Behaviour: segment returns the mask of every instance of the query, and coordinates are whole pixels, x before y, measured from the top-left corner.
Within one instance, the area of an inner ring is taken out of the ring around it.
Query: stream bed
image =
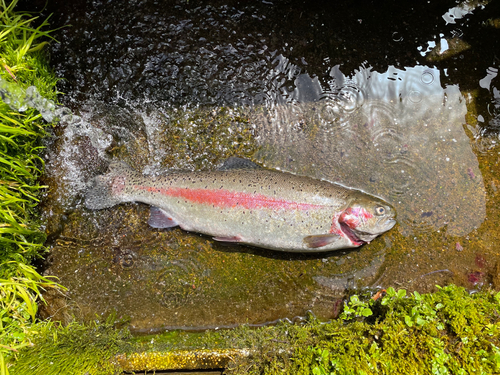
[[[346,294],[389,287],[430,292],[438,285],[454,283],[471,290],[490,286],[500,290],[500,172],[499,168],[500,88],[498,51],[500,38],[498,3],[441,1],[419,5],[390,1],[376,7],[370,2],[314,2],[160,1],[147,0],[122,2],[99,1],[51,2],[52,27],[60,27],[51,48],[52,64],[60,80],[61,102],[79,116],[79,121],[60,123],[47,141],[45,182],[49,187],[42,205],[50,249],[44,274],[57,276],[68,293],[48,295],[43,314],[57,320],[89,320],[114,314],[135,333],[144,334],[174,329],[197,330],[272,323],[283,318],[298,322],[311,313],[324,321],[338,316]],[[148,226],[149,207],[142,204],[125,204],[98,211],[85,210],[82,199],[94,176],[104,173],[111,160],[123,160],[140,172],[152,175],[172,170],[213,169],[233,155],[249,158],[262,166],[335,182],[384,198],[396,208],[398,223],[393,229],[358,249],[311,254],[294,254],[216,242],[209,237],[176,229],[155,229]]]

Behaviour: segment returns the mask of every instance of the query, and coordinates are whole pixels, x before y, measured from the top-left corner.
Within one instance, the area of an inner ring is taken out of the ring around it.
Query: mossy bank
[[[33,26],[36,17],[14,11],[17,1],[6,2],[0,1],[0,95],[3,100],[0,101],[0,374],[9,373],[7,363],[15,359],[15,355],[20,348],[29,345],[28,335],[35,320],[41,290],[56,286],[53,281],[43,277],[30,265],[32,261],[43,254],[45,235],[38,217],[37,206],[43,188],[37,181],[43,170],[44,162],[39,156],[42,137],[46,134],[45,128],[50,125],[45,122],[37,110],[26,108],[22,113],[12,109],[19,104],[13,101],[17,94],[24,92],[30,86],[35,85],[44,97],[50,99],[56,99],[55,87],[57,80],[49,68],[47,56],[43,49],[50,39],[46,31],[48,24],[44,21],[38,23],[38,27]]]
[[[327,323],[318,322],[313,316],[302,322],[280,322],[275,325],[253,329],[244,325],[232,330],[212,330],[201,333],[175,331],[153,336],[132,337],[127,331],[119,328],[123,322],[113,321],[113,316],[106,322],[85,326],[75,323],[64,328],[42,322],[29,336],[34,346],[21,350],[13,371],[18,374],[115,374],[165,370],[223,368],[227,374],[438,374],[490,374],[500,371],[500,294],[489,290],[473,293],[457,286],[446,286],[431,294],[407,293],[403,289],[396,291],[390,288],[385,292],[352,296],[338,319]]]

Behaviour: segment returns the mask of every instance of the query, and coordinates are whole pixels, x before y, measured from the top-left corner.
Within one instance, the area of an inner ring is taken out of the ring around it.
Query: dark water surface
[[[47,184],[51,187],[43,204],[51,250],[45,274],[56,275],[69,290],[66,297],[51,296],[45,313],[64,320],[73,315],[84,321],[115,312],[119,318],[128,319],[134,332],[154,332],[174,328],[228,327],[243,323],[263,324],[280,319],[301,319],[309,310],[324,320],[336,316],[346,293],[366,288],[402,287],[423,292],[432,290],[436,284],[456,283],[471,289],[489,286],[500,288],[499,224],[500,82],[498,74],[500,43],[500,3],[441,1],[419,4],[391,1],[386,2],[204,1],[182,1],[51,1],[52,26],[72,25],[55,33],[60,43],[52,44],[52,63],[61,80],[62,102],[82,117],[79,123],[60,125],[47,145]],[[100,211],[88,211],[82,207],[82,197],[92,177],[105,171],[110,160],[122,159],[146,174],[156,174],[172,168],[193,170],[212,168],[230,155],[246,156],[265,166],[336,182],[382,197],[397,208],[398,226],[360,249],[322,254],[291,254],[217,243],[209,238],[180,230],[157,230],[147,226],[148,206],[128,204]]]

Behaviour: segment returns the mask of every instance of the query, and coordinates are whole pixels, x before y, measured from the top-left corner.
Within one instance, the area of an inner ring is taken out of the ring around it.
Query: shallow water
[[[46,183],[51,187],[43,204],[51,250],[45,273],[58,276],[69,290],[66,296],[51,296],[44,314],[67,320],[71,314],[84,321],[115,311],[136,332],[154,332],[173,328],[196,329],[234,326],[241,323],[263,324],[280,319],[300,319],[309,311],[326,320],[338,314],[345,294],[364,287],[374,289],[392,286],[423,291],[451,282],[473,289],[490,285],[500,289],[498,235],[500,174],[498,169],[500,114],[498,60],[493,52],[499,48],[498,4],[441,2],[409,7],[391,1],[375,8],[369,3],[306,4],[298,1],[241,3],[228,1],[176,2],[134,1],[119,5],[102,1],[69,4],[52,2],[55,26],[72,24],[60,30],[51,54],[54,67],[61,78],[62,101],[83,119],[77,124],[61,124],[48,142]],[[313,255],[290,254],[217,243],[207,237],[177,229],[159,230],[147,227],[148,207],[129,203],[97,212],[82,208],[82,196],[92,177],[105,171],[110,160],[124,160],[146,174],[156,174],[172,168],[190,170],[212,168],[230,155],[246,156],[266,166],[333,181],[383,197],[398,209],[398,226],[360,249]]]

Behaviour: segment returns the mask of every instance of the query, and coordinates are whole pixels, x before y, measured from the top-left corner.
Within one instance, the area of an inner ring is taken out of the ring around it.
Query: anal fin
[[[240,242],[242,241],[241,237],[237,236],[232,236],[230,237],[213,237],[213,240],[223,242],[231,242],[235,243],[236,242]]]
[[[318,248],[323,247],[332,243],[342,238],[341,237],[341,236],[337,234],[324,234],[320,235],[313,235],[304,237],[303,242],[310,248]]]
[[[152,206],[150,209],[150,216],[148,220],[149,225],[154,228],[170,228],[175,227],[179,225],[170,215],[163,210],[157,207]]]

